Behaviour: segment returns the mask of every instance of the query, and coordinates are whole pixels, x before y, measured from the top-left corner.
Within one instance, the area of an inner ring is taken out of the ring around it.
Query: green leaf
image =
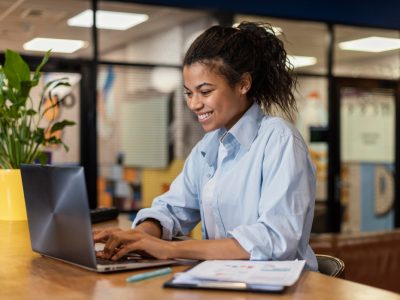
[[[3,93],[1,89],[0,90],[0,106],[1,108],[4,104],[5,106],[5,100],[6,100]]]
[[[3,113],[3,118],[8,119],[9,119],[13,116],[12,115],[11,109],[6,109],[8,110],[4,110]]]
[[[64,127],[69,126],[75,125],[75,122],[68,120],[63,120],[63,121],[55,123],[51,128],[50,132],[53,133],[59,130],[62,130]]]
[[[22,126],[21,124],[20,133],[20,139],[22,142],[26,142],[28,140],[29,136],[29,130],[28,125],[27,127],[24,123]]]
[[[44,140],[45,142],[45,138],[44,129],[42,128],[37,128],[33,135],[33,141],[37,144],[43,144]]]
[[[34,73],[32,82],[33,86],[36,86],[38,83],[41,76],[40,71],[42,68],[47,62],[50,56],[51,52],[51,50],[48,50],[45,54],[40,64],[36,69]]]
[[[26,115],[31,116],[37,115],[35,114],[38,112],[33,109],[29,109],[26,111]]]
[[[61,143],[63,146],[66,152],[70,151],[69,150],[69,148],[65,143],[61,142]]]
[[[16,89],[21,89],[21,82],[26,81],[30,81],[30,70],[28,65],[17,52],[7,49],[5,53],[4,73],[8,80],[10,86]]]
[[[51,145],[56,145],[62,143],[61,139],[58,138],[54,136],[53,136],[46,140],[47,143]]]
[[[18,119],[20,116],[20,108],[19,110],[20,105],[12,105],[10,108],[10,114],[9,116],[14,119]]]
[[[3,90],[5,86],[5,77],[4,75],[2,66],[0,66],[0,107],[2,107],[5,103],[6,99],[7,101],[6,91]]]
[[[21,156],[22,149],[21,144],[18,140],[18,139],[15,138],[14,140],[15,150],[15,161],[16,165],[18,165],[19,166],[21,162],[21,158],[22,154]]]
[[[20,98],[25,105],[25,103],[28,97],[32,86],[32,82],[30,80],[28,81],[22,81],[21,84]]]

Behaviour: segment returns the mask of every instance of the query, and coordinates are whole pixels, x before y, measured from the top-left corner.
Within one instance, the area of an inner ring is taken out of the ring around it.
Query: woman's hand
[[[113,233],[119,231],[123,231],[119,228],[109,228],[105,229],[95,230],[92,231],[94,243],[106,243],[109,238],[109,236]]]
[[[172,242],[159,239],[141,230],[135,229],[126,231],[118,230],[107,231],[108,236],[106,242],[103,252],[99,256],[106,259],[118,260],[119,259],[131,252],[145,253],[158,259],[169,259],[173,257],[172,252]],[[106,235],[106,233],[99,233],[99,239]]]

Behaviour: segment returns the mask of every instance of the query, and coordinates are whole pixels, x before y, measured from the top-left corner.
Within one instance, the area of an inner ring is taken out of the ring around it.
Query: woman
[[[315,172],[307,151],[307,147],[296,129],[281,118],[268,115],[278,107],[291,120],[297,109],[292,91],[296,82],[291,74],[283,44],[274,34],[270,25],[243,22],[237,28],[212,26],[197,38],[186,53],[183,63],[184,87],[188,106],[196,115],[206,134],[189,155],[182,171],[172,184],[169,191],[155,199],[151,208],[142,209],[135,219],[131,230],[125,231],[114,229],[94,233],[94,240],[106,242],[103,257],[116,260],[133,251],[143,252],[161,259],[185,258],[205,260],[209,259],[282,260],[305,259],[308,269],[317,270],[315,255],[309,245],[309,239],[314,210]],[[201,219],[204,240],[171,241],[172,237],[188,234]]]

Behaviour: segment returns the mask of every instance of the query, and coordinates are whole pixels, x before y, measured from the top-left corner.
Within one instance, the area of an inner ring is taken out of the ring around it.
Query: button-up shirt
[[[154,200],[151,208],[147,208],[140,210],[132,226],[147,218],[157,219],[162,227],[162,239],[170,239],[175,236],[188,234],[198,222],[202,221],[202,233],[204,240],[208,238],[202,206],[202,196],[204,185],[215,175],[220,138],[225,135],[222,141],[227,153],[221,164],[216,184],[214,189],[212,202],[215,224],[223,237],[236,239],[239,243],[250,255],[250,260],[282,260],[305,259],[308,269],[317,270],[317,264],[315,256],[309,245],[309,240],[314,210],[315,184],[316,186],[315,170],[308,153],[307,147],[299,133],[293,125],[278,117],[265,116],[258,104],[253,104],[228,132],[223,128],[207,133],[193,149],[186,160],[182,171],[170,186],[170,190]]]

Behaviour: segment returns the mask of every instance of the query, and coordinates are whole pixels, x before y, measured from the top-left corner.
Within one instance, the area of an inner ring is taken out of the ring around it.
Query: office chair
[[[316,254],[316,256],[318,264],[318,269],[320,273],[333,277],[344,278],[345,274],[345,266],[344,262],[340,259],[336,257],[328,255],[320,254]]]

